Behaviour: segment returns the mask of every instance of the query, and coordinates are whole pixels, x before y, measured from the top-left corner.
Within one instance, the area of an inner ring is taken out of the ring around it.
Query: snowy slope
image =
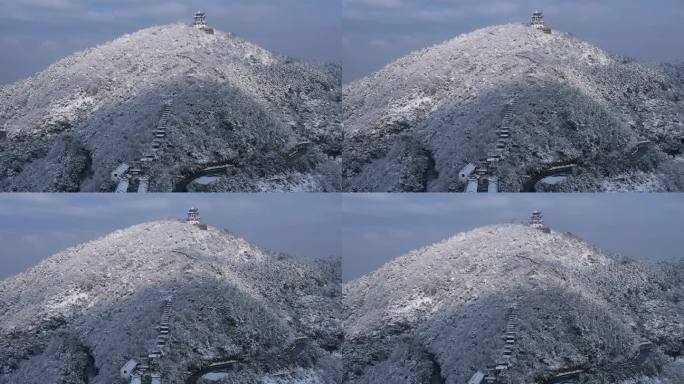
[[[173,24],[145,29],[63,59],[31,78],[3,87],[0,105],[0,128],[7,131],[8,139],[0,142],[0,189],[38,191],[112,190],[108,174],[121,163],[136,160],[150,146],[164,101],[173,100],[174,108],[169,124],[167,142],[151,173],[153,190],[171,191],[179,178],[207,164],[231,164],[235,185],[227,180],[218,188],[229,190],[254,190],[259,182],[303,175],[315,178],[312,189],[335,189],[337,163],[333,160],[340,153],[341,139],[340,125],[341,92],[340,67],[333,65],[322,65],[304,62],[277,55],[229,33],[210,34],[183,24]],[[308,152],[295,159],[286,157],[294,146],[303,142],[311,142]],[[281,189],[294,187],[286,184]]]
[[[170,318],[170,340],[168,354],[161,359],[161,367],[166,383],[183,383],[193,369],[200,368],[217,359],[237,358],[239,371],[245,382],[262,382],[275,374],[296,377],[307,371],[319,383],[334,382],[338,361],[329,351],[335,350],[342,332],[339,319],[340,304],[339,265],[329,261],[311,262],[265,251],[226,231],[210,227],[206,230],[181,222],[165,221],[141,224],[56,254],[31,270],[0,282],[0,383],[118,383],[118,370],[127,360],[147,353],[156,336],[156,328],[165,298],[175,294],[174,308]]]
[[[406,254],[345,286],[345,358],[348,363],[347,380],[353,383],[397,382],[408,383],[465,383],[475,372],[499,362],[509,308],[517,306],[519,325],[510,374],[514,383],[542,382],[562,370],[579,367],[591,372],[591,382],[619,382],[642,375],[654,375],[662,369],[673,374],[666,383],[675,383],[684,378],[684,366],[674,360],[684,352],[684,310],[680,301],[684,292],[684,269],[682,265],[654,267],[607,255],[572,236],[555,232],[547,233],[522,225],[500,225],[480,228]],[[636,363],[634,357],[642,340],[654,342],[654,350],[645,361]]]
[[[467,162],[480,160],[492,151],[503,119],[505,106],[514,101],[510,143],[496,173],[503,191],[519,191],[530,176],[557,163],[572,161],[579,164],[575,176],[558,186],[557,190],[594,191],[615,189],[684,190],[684,167],[680,161],[684,128],[684,88],[679,67],[651,68],[628,59],[615,57],[571,35],[557,31],[547,35],[523,24],[511,24],[481,29],[401,58],[372,75],[344,86],[344,174],[347,189],[363,191],[434,191],[463,190],[463,185],[457,179],[458,172]],[[647,151],[633,155],[640,141],[652,141]]]

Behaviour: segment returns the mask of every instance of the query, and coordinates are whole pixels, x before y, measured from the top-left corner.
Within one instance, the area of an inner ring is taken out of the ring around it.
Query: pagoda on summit
[[[200,10],[195,13],[193,25],[194,28],[202,30],[207,33],[211,34],[215,33],[214,32],[213,28],[208,27],[206,23],[206,16],[204,12]]]
[[[194,21],[193,26],[198,29],[202,29],[206,27],[206,20],[205,13],[200,10],[195,13],[195,17]]]
[[[540,211],[536,210],[532,212],[530,219],[529,225],[534,228],[540,229],[544,227],[544,223],[542,214]]]
[[[551,32],[551,28],[546,26],[544,20],[543,14],[542,12],[537,10],[538,11],[533,12],[531,21],[530,25],[534,28],[544,32],[545,33],[550,34]]]
[[[534,11],[532,15],[531,26],[537,29],[540,29],[544,27],[543,13],[540,11]]]
[[[534,211],[533,211],[530,218],[529,225],[531,227],[542,231],[546,233],[550,233],[550,228],[545,225],[542,214],[540,211],[536,210]]]
[[[207,230],[208,228],[207,224],[201,223],[200,215],[199,210],[198,208],[193,207],[188,210],[188,212],[186,222],[187,223],[196,226],[200,229],[203,230]]]
[[[200,218],[199,209],[194,207],[193,207],[189,209],[187,216],[186,222],[190,224],[193,224],[198,225],[201,223]]]

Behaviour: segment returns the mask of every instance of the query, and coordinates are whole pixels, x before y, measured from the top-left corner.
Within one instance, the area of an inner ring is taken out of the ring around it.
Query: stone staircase
[[[156,328],[158,332],[153,345],[150,349],[147,354],[140,357],[140,362],[135,368],[130,377],[130,384],[162,384],[162,375],[160,369],[160,360],[166,354],[165,352],[168,348],[170,333],[170,320],[172,313],[175,294],[172,293],[167,299],[165,299],[159,324]]]
[[[137,193],[144,193],[148,192],[151,179],[149,165],[154,161],[158,160],[160,153],[163,149],[167,133],[169,120],[173,112],[173,100],[171,99],[165,102],[162,107],[161,116],[153,133],[154,138],[150,144],[143,152],[142,157],[132,163],[134,164],[125,175],[122,175],[115,191],[117,193],[128,193],[132,184],[137,184]]]
[[[483,382],[487,384],[496,384],[513,383],[512,378],[508,375],[508,371],[511,366],[511,360],[514,356],[516,351],[516,345],[518,337],[518,331],[519,321],[517,309],[517,303],[513,303],[509,309],[507,316],[507,323],[502,338],[504,345],[501,351],[495,356],[495,364],[487,367],[485,371],[486,373],[484,377]]]
[[[514,108],[517,101],[517,95],[514,95],[510,101],[504,106],[504,116],[501,122],[500,128],[496,131],[497,135],[497,139],[496,143],[492,145],[485,158],[475,162],[476,168],[474,172],[474,177],[470,178],[464,192],[473,193],[477,192],[498,193],[498,178],[495,176],[498,163],[504,159],[506,151],[509,148],[511,140],[511,132],[512,128],[511,123]]]

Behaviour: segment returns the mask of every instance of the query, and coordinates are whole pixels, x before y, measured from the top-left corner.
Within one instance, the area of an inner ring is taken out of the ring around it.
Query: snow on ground
[[[684,377],[684,361],[681,356],[684,333],[684,310],[679,301],[684,295],[684,271],[681,264],[646,265],[615,255],[606,254],[568,233],[545,232],[522,225],[496,225],[479,228],[405,254],[340,289],[340,265],[334,261],[306,261],[262,249],[226,231],[211,227],[206,230],[177,220],[139,224],[61,252],[28,271],[0,282],[0,384],[51,382],[55,378],[74,384],[84,383],[82,372],[95,369],[100,373],[87,384],[108,384],[117,381],[119,367],[130,358],[146,351],[154,338],[164,300],[173,292],[175,302],[170,324],[173,341],[161,362],[166,383],[180,384],[187,371],[196,371],[218,360],[237,359],[237,369],[205,375],[197,383],[220,382],[281,384],[374,383],[434,382],[440,376],[444,383],[464,383],[474,372],[496,362],[501,353],[509,308],[516,307],[519,323],[510,373],[519,382],[532,382],[574,366],[588,370],[586,379],[598,382],[679,384]],[[637,352],[644,339],[654,344],[642,362]]]
[[[606,192],[659,192],[664,190],[663,182],[659,176],[654,174],[641,172],[634,172],[622,175],[606,180],[601,183],[602,190]]]
[[[87,293],[83,292],[73,291],[70,292],[68,291],[49,300],[46,307],[47,311],[59,311],[67,309],[71,307],[80,306],[87,302],[89,297]]]
[[[377,270],[345,285],[345,343],[343,354],[348,365],[346,382],[369,384],[379,382],[429,382],[439,375],[445,384],[466,382],[473,373],[497,362],[501,355],[509,308],[516,305],[519,321],[510,374],[513,382],[532,382],[572,367],[581,367],[592,372],[585,378],[592,382],[617,382],[644,374],[651,377],[658,376],[664,384],[684,379],[684,372],[677,373],[666,355],[681,354],[681,340],[684,335],[684,312],[677,299],[684,291],[681,265],[650,266],[605,253],[571,235],[553,231],[547,233],[522,225],[496,225],[479,228],[411,252],[389,262]],[[633,360],[641,340],[651,340],[656,349],[646,363]]]
[[[44,118],[43,123],[48,125],[67,124],[72,124],[76,122],[85,115],[94,111],[94,107],[97,101],[93,98],[82,93],[78,93],[72,98],[67,98],[62,100],[54,101],[47,112],[46,116]]]
[[[545,184],[552,185],[556,185],[562,183],[568,179],[568,176],[550,176],[542,179],[540,182]]]
[[[262,377],[262,384],[322,384],[326,383],[326,380],[320,376],[320,373],[312,369],[301,369],[301,368],[294,371],[286,371]]]
[[[115,190],[108,174],[120,163],[134,164],[150,146],[164,101],[171,98],[174,102],[161,155],[151,166],[149,191],[166,192],[174,190],[176,181],[195,171],[217,163],[232,164],[236,183],[221,183],[225,191],[250,191],[255,183],[283,173],[299,172],[335,181],[340,170],[328,156],[339,156],[342,135],[340,131],[341,86],[339,66],[305,62],[277,55],[230,33],[216,31],[212,36],[183,23],[148,28],[65,58],[32,77],[3,88],[0,103],[0,125],[8,129],[8,140],[0,141],[0,190],[94,192]],[[299,142],[312,142],[308,152],[296,160],[286,157],[292,145]],[[317,171],[320,166],[329,170],[324,174]]]
[[[485,158],[493,150],[505,106],[516,96],[510,124],[510,144],[496,170],[500,192],[519,192],[527,180],[556,163],[573,162],[578,164],[576,171],[563,185],[549,186],[549,190],[569,192],[604,191],[615,177],[631,174],[636,178],[614,188],[632,190],[684,191],[684,165],[667,160],[682,151],[681,137],[684,133],[684,83],[679,80],[684,69],[676,66],[655,67],[612,55],[570,34],[555,30],[549,35],[523,24],[509,24],[484,28],[402,57],[368,77],[344,86],[343,128],[345,133],[343,174],[346,191],[371,192],[435,192],[462,191],[466,185],[458,180],[458,172],[465,164]],[[650,139],[654,144],[644,156],[633,157],[635,144]],[[639,173],[649,174],[653,181],[649,183],[639,179]]]
[[[212,176],[203,176],[192,181],[195,183],[202,185],[208,185],[217,183],[220,181],[220,177]]]
[[[297,374],[297,367],[315,370],[317,376],[327,378],[339,376],[337,358],[325,349],[335,350],[341,333],[339,315],[340,302],[339,267],[335,260],[306,260],[261,249],[227,231],[212,227],[205,229],[181,221],[161,221],[142,224],[114,232],[97,240],[70,248],[51,257],[28,271],[0,281],[0,384],[69,382],[75,384],[86,383],[81,373],[89,363],[100,373],[87,384],[108,384],[118,382],[119,369],[128,359],[148,352],[154,342],[164,301],[172,292],[175,296],[174,307],[170,317],[171,342],[160,363],[166,384],[182,384],[188,371],[207,366],[217,359],[239,359],[241,382],[253,382],[276,371],[293,371],[292,377],[307,382],[311,374]],[[303,336],[310,342],[294,345],[294,339]]]
[[[420,94],[409,94],[403,99],[392,102],[387,112],[388,120],[392,120],[406,122],[411,122],[416,120],[423,113],[432,109],[433,99],[430,97],[422,95]]]
[[[228,373],[224,372],[212,372],[206,374],[202,376],[203,379],[211,381],[220,381],[225,378],[228,377]]]
[[[281,190],[286,190],[292,192],[312,192],[320,190],[320,185],[315,176],[296,173],[293,174],[280,176],[258,182],[256,189],[260,192],[273,192]]]

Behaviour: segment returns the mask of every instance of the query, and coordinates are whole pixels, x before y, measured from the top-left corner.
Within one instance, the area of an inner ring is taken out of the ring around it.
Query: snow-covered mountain
[[[340,317],[341,304],[340,267],[337,261],[308,261],[265,251],[226,231],[211,227],[205,230],[186,222],[162,221],[137,225],[58,253],[25,273],[0,281],[0,384],[86,383],[93,384],[129,383],[119,378],[119,370],[130,358],[139,359],[153,349],[163,311],[170,296],[169,338],[159,365],[165,383],[204,383],[203,379],[189,382],[191,375],[217,361],[237,360],[223,382],[256,383],[331,383],[340,381],[341,364],[335,354],[342,337]]]
[[[341,287],[338,261],[308,261],[265,251],[224,230],[176,221],[160,221],[138,225],[56,254],[30,270],[0,282],[0,384],[63,383],[124,383],[118,371],[126,362],[154,351],[168,310],[168,335],[157,363],[166,383],[208,383],[212,373],[231,383],[300,384],[339,383],[463,383],[476,372],[508,362],[504,375],[514,382],[552,383],[557,374],[581,369],[581,379],[589,382],[675,384],[684,380],[684,264],[648,265],[599,251],[572,235],[517,225],[499,225],[480,228],[409,253],[360,278]],[[211,371],[211,364],[228,361],[230,368]]]
[[[613,56],[569,34],[553,30],[550,35],[524,24],[510,24],[481,29],[398,59],[374,74],[345,86],[343,91],[344,171],[345,189],[352,191],[463,191],[466,183],[457,176],[465,165],[501,155],[500,162],[482,178],[497,177],[500,191],[542,190],[573,191],[643,190],[648,191],[684,191],[684,160],[682,153],[684,130],[684,72],[681,66],[648,66],[629,59]],[[535,183],[559,165],[577,165],[571,170],[563,170],[566,182]]]
[[[390,262],[379,269],[345,285],[345,341],[343,355],[347,364],[346,378],[349,383],[464,383],[476,373],[496,364],[510,363],[499,383],[560,383],[553,378],[564,371],[583,370],[582,382],[601,383],[684,383],[684,268],[683,264],[651,266],[604,253],[569,234],[544,231],[521,225],[495,225],[476,229],[409,253]]]
[[[171,191],[175,189],[230,191],[276,190],[337,190],[339,182],[339,160],[342,138],[341,127],[341,71],[339,66],[309,63],[277,55],[229,33],[207,31],[179,23],[145,29],[63,59],[31,78],[0,88],[0,130],[4,130],[7,138],[0,137],[0,191],[113,191],[116,185],[109,176],[122,162],[132,166],[148,152],[156,152],[157,160],[143,164],[152,191]],[[194,175],[203,175],[204,168],[221,166],[213,183],[204,185],[191,182]],[[158,148],[151,149],[160,125],[166,130]],[[167,116],[162,112],[166,103],[172,103]]]

